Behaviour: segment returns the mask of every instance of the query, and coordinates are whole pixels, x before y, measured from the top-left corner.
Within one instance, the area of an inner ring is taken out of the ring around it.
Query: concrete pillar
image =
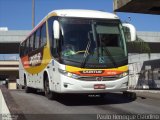
[[[16,89],[17,88],[16,83],[16,75],[14,74],[10,74],[8,80],[8,89]]]

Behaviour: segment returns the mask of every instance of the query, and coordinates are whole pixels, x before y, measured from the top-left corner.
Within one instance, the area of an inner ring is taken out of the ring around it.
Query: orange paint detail
[[[66,71],[71,73],[76,74],[80,76],[113,76],[121,74],[121,73],[126,72],[128,71],[128,67],[127,65],[116,68],[102,69],[94,69],[80,68],[66,65]]]
[[[21,58],[22,63],[24,67],[25,68],[29,68],[29,60],[28,56],[24,56],[26,57]]]
[[[77,74],[81,76],[113,76],[123,73],[123,71],[113,70],[101,70],[104,72],[100,73],[90,73],[90,71],[95,71],[93,70],[88,70],[88,73],[84,73],[83,71],[77,71],[72,73]]]

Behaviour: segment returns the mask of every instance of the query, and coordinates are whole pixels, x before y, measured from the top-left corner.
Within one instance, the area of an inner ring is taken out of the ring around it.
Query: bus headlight
[[[78,79],[79,77],[77,74],[71,73],[61,69],[57,69],[60,71],[58,72],[68,77],[75,78],[73,79]]]
[[[128,71],[127,71],[125,72],[124,72],[118,75],[119,78],[122,78],[128,75]]]

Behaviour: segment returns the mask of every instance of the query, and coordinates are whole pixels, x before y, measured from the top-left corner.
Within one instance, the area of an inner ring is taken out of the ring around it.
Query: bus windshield
[[[128,61],[127,56],[126,46],[125,39],[123,32],[122,27],[119,20],[94,19],[74,18],[60,18],[61,27],[62,35],[60,42],[60,49],[61,47],[60,54],[61,60],[63,64],[69,65],[77,67],[94,68],[113,68],[118,67],[124,65],[126,65]]]

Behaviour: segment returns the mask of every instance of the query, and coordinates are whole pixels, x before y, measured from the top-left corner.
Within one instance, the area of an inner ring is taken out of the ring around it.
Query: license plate
[[[106,85],[104,84],[95,84],[94,87],[94,89],[105,89],[106,87]]]

